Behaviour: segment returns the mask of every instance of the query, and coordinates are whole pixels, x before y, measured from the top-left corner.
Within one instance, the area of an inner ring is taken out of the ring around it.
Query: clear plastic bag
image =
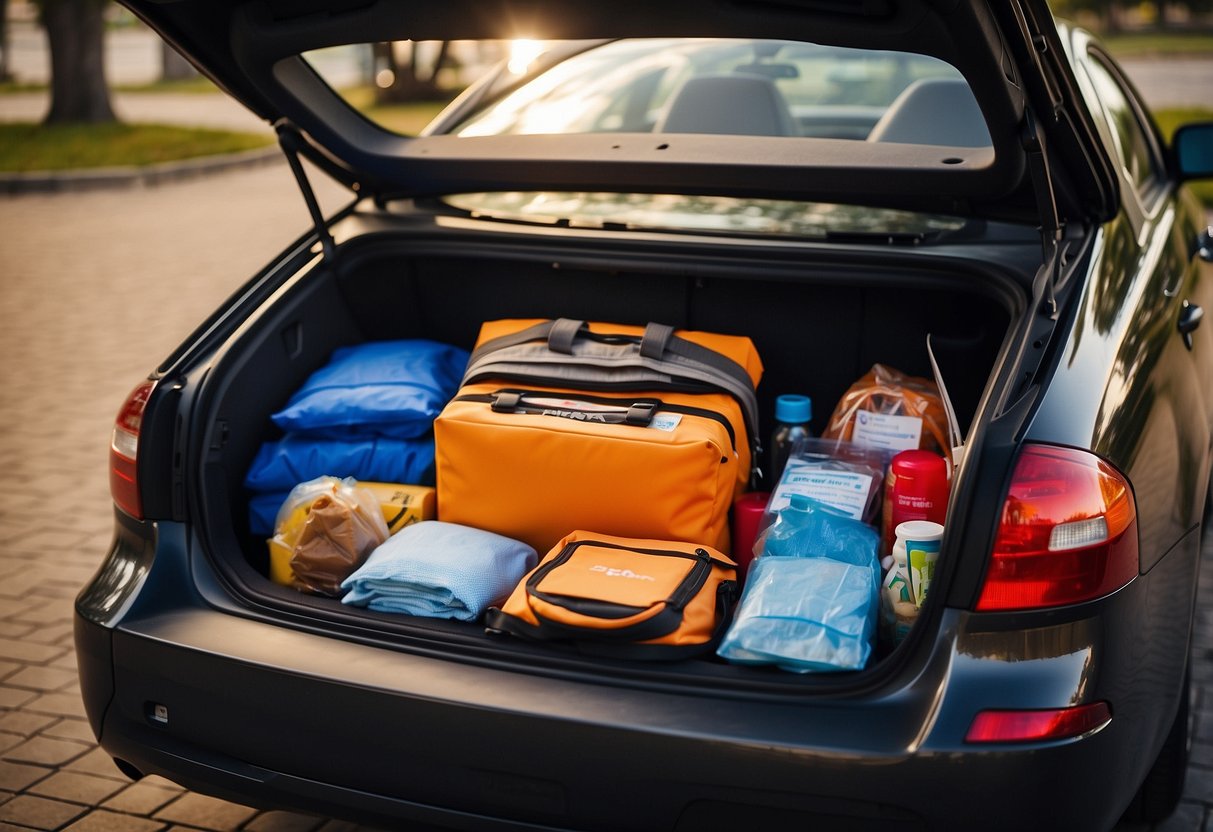
[[[871,445],[896,451],[912,449],[923,449],[935,451],[951,461],[951,447],[948,418],[937,384],[931,379],[910,376],[881,364],[875,364],[870,371],[852,385],[839,401],[822,435],[826,438],[848,440],[860,445]]]
[[[763,520],[764,527],[770,525],[779,511],[787,507],[796,494],[830,506],[846,516],[867,523],[875,523],[879,514],[885,469],[893,452],[883,449],[867,447],[836,439],[804,438],[795,442],[781,478],[774,491]]]
[[[280,509],[275,524],[275,534],[270,543],[272,579],[301,591],[337,597],[341,594],[341,582],[362,563],[371,552],[388,538],[389,534],[379,503],[371,492],[359,487],[352,478],[321,477],[295,486]]]

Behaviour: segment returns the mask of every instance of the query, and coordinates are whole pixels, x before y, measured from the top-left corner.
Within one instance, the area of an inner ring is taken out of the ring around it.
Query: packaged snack
[[[951,461],[951,448],[948,417],[937,384],[929,379],[909,376],[885,365],[877,364],[842,396],[828,422],[822,437],[847,440],[857,444],[887,449],[893,452],[912,449],[923,449],[935,451]]]

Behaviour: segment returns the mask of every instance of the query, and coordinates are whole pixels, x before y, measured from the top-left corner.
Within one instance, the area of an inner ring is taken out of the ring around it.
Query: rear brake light
[[[123,404],[116,418],[112,435],[110,454],[110,491],[115,504],[126,513],[138,519],[142,519],[142,509],[137,476],[137,460],[143,415],[155,383],[146,380],[134,389]]]
[[[968,731],[964,741],[971,743],[1012,743],[1063,739],[1083,735],[1102,728],[1111,721],[1110,708],[1106,702],[1100,701],[1083,705],[1064,708],[1036,710],[989,710],[978,713]]]
[[[1038,445],[1024,447],[1015,467],[985,580],[976,608],[980,611],[1029,609],[1067,605],[1102,597],[1124,586],[1138,574],[1139,558],[1134,497],[1128,482],[1116,469],[1089,452],[1068,448]]]

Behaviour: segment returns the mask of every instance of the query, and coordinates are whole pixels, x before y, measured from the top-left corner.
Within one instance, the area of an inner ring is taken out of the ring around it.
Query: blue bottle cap
[[[802,395],[786,394],[778,396],[776,402],[775,415],[776,421],[788,424],[801,424],[810,422],[812,417],[812,407],[810,398]]]

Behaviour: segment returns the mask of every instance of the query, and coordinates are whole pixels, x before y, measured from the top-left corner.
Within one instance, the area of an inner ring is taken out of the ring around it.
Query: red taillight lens
[[[1139,560],[1134,498],[1127,479],[1107,463],[1088,452],[1075,449],[1038,445],[1025,447],[1016,464],[977,609],[981,611],[1010,610],[1061,606],[1098,598],[1124,586],[1138,574]]]
[[[110,491],[115,504],[126,513],[138,519],[142,519],[142,509],[137,476],[137,459],[143,415],[155,383],[147,380],[136,387],[123,404],[116,418],[112,435],[110,455]]]
[[[1111,720],[1110,708],[1106,702],[1101,701],[1073,707],[1039,710],[989,710],[978,713],[966,735],[966,743],[1008,743],[1053,740],[1079,736],[1103,727]]]

